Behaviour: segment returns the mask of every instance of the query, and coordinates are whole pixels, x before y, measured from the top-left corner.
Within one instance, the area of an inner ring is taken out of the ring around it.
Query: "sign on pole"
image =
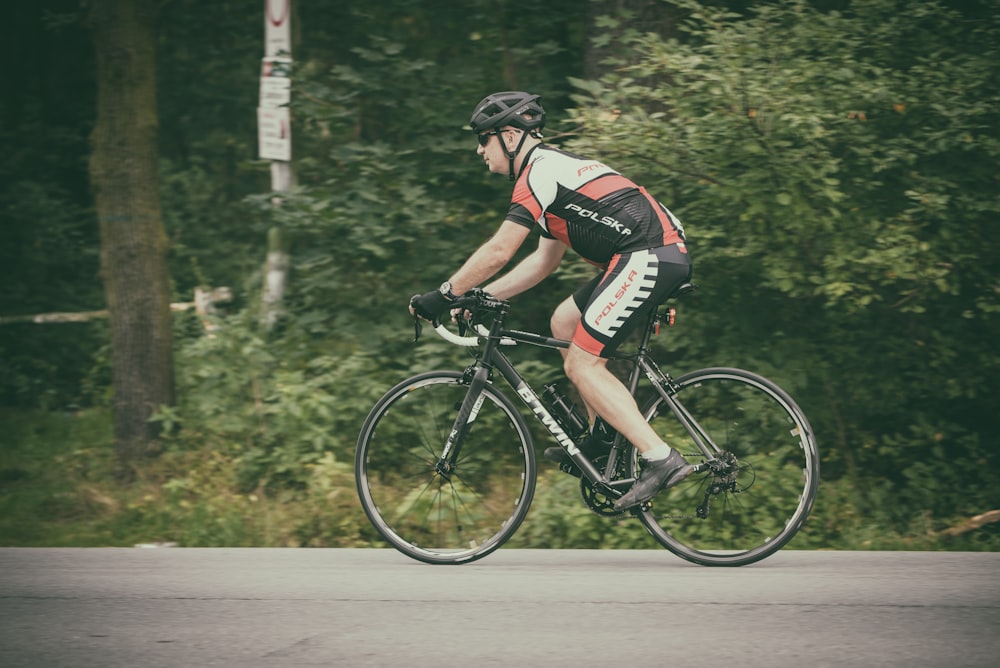
[[[265,55],[269,57],[273,56],[291,58],[292,54],[291,48],[290,15],[291,0],[266,0],[265,13]]]
[[[274,107],[287,106],[290,102],[291,83],[290,76],[291,59],[265,57],[262,62],[259,104],[263,107]]]
[[[258,124],[259,132],[258,141],[260,158],[265,159],[291,161],[291,136],[289,107],[258,107]]]
[[[290,74],[292,59],[290,21],[291,0],[265,0],[265,56],[262,60],[258,114],[258,145],[260,158],[286,162],[291,161],[291,129],[289,107],[291,100],[291,85]]]

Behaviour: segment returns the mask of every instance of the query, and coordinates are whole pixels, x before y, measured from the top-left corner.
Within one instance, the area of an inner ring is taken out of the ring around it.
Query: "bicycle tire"
[[[484,388],[480,407],[474,411],[452,473],[444,477],[435,468],[458,411],[469,389],[460,372],[432,371],[409,378],[389,390],[370,411],[359,435],[355,459],[355,474],[358,493],[364,512],[382,538],[399,551],[416,560],[433,564],[458,564],[480,559],[498,548],[514,534],[526,516],[534,494],[537,467],[529,427],[511,400],[489,383]]]
[[[676,379],[676,398],[722,450],[736,457],[728,471],[705,471],[693,474],[674,487],[659,494],[648,508],[639,511],[639,518],[652,536],[664,547],[683,559],[705,566],[741,566],[757,562],[777,552],[791,540],[805,522],[814,504],[819,482],[819,457],[812,428],[803,412],[785,391],[761,375],[739,369],[717,367],[694,371]],[[693,465],[706,459],[662,397],[656,396],[643,413],[656,431]],[[633,450],[631,474],[638,475],[639,461]],[[707,517],[699,517],[698,509],[707,499]]]

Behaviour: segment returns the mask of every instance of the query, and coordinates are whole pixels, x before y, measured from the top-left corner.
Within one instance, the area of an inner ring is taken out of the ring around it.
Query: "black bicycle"
[[[355,464],[356,481],[362,508],[382,538],[413,559],[436,564],[471,562],[495,551],[515,533],[529,511],[536,479],[535,450],[525,417],[511,398],[493,382],[498,374],[581,470],[580,493],[590,509],[601,516],[635,515],[659,543],[679,557],[705,566],[739,566],[756,562],[778,551],[799,531],[814,504],[819,478],[819,457],[809,421],[789,395],[772,382],[756,374],[736,368],[706,368],[673,378],[650,359],[649,338],[663,324],[673,324],[675,309],[666,307],[652,311],[636,351],[614,356],[631,364],[627,384],[634,397],[644,376],[656,392],[642,412],[656,431],[694,466],[694,473],[648,502],[626,511],[616,511],[613,504],[635,481],[643,464],[636,449],[619,434],[608,455],[591,462],[575,447],[586,437],[587,423],[551,384],[539,397],[502,350],[515,343],[567,349],[570,342],[504,327],[510,304],[478,289],[463,296],[455,305],[471,314],[471,335],[456,335],[440,324],[434,330],[453,344],[478,348],[474,362],[463,371],[433,371],[413,376],[390,389],[371,410],[359,434]],[[694,288],[687,283],[675,292],[676,296]]]

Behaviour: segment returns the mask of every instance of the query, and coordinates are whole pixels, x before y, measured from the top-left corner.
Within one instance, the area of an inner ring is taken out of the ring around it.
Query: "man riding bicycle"
[[[649,501],[659,490],[675,485],[690,474],[693,468],[649,426],[625,385],[606,368],[608,358],[637,326],[647,321],[648,313],[691,277],[691,264],[680,220],[641,187],[600,162],[559,150],[542,142],[545,113],[538,96],[519,91],[490,94],[477,105],[469,122],[479,141],[478,153],[492,173],[505,174],[515,183],[510,208],[500,228],[440,288],[411,298],[410,312],[433,322],[449,310],[456,297],[494,277],[511,259],[536,225],[541,229],[537,249],[483,289],[504,300],[532,288],[557,269],[568,246],[601,271],[562,302],[551,316],[552,335],[572,342],[564,357],[564,368],[587,407],[592,426],[591,435],[579,448],[593,459],[609,446],[598,415],[640,451],[644,465],[633,487],[614,504],[618,511]],[[565,470],[577,469],[561,447],[547,448],[545,457],[561,464]]]

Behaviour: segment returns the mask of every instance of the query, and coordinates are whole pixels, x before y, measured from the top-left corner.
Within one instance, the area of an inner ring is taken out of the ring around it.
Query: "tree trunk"
[[[156,424],[148,420],[157,407],[174,403],[170,285],[166,261],[167,239],[162,223],[158,199],[155,34],[155,6],[151,0],[92,0],[90,18],[96,51],[97,73],[97,118],[91,137],[90,179],[100,223],[101,241],[101,271],[110,316],[115,446],[120,460],[123,464],[149,453],[157,434]]]

